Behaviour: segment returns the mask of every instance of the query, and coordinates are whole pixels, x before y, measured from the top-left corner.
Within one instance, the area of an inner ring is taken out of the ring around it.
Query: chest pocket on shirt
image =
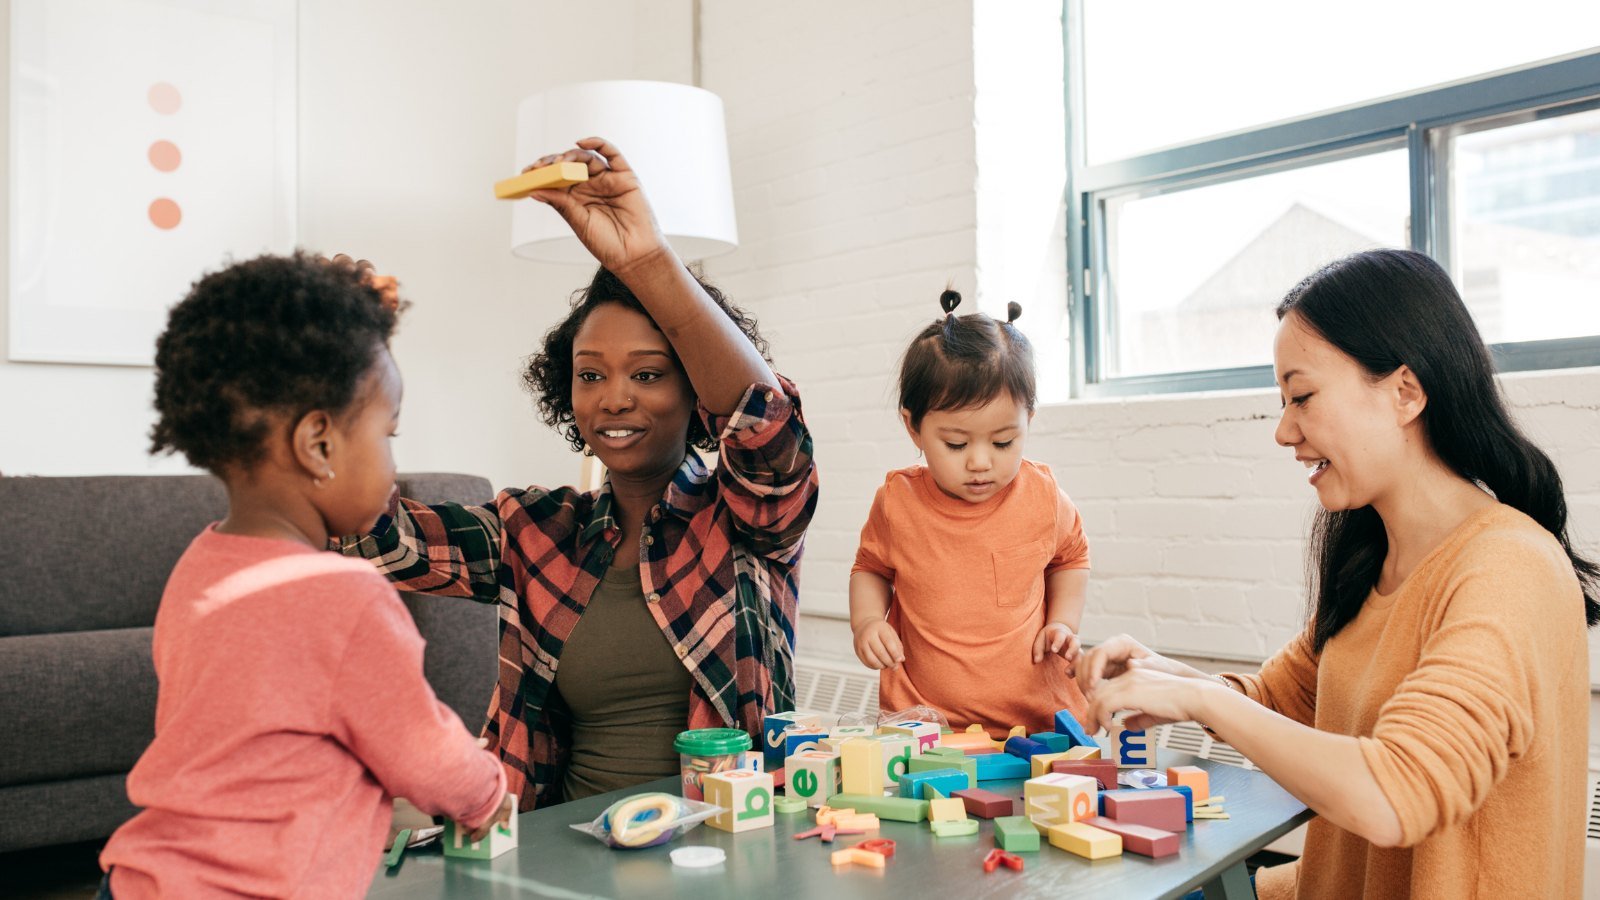
[[[1049,557],[1049,542],[1044,539],[1013,547],[992,551],[996,604],[1001,607],[1012,607],[1040,602],[1043,598],[1044,588],[1044,569]]]

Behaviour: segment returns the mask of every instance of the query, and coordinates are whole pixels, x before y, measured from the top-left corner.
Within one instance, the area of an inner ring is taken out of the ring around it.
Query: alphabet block
[[[1047,833],[1049,842],[1054,846],[1088,859],[1097,859],[1120,855],[1122,851],[1122,838],[1118,835],[1082,822],[1070,822],[1051,826]]]
[[[909,761],[914,752],[915,740],[908,735],[880,733],[871,739],[879,742],[883,749],[884,775],[886,785],[896,783],[899,777],[907,772]]]
[[[1120,768],[1152,768],[1155,763],[1155,753],[1149,737],[1144,730],[1133,730],[1118,726],[1111,730],[1111,753]]]
[[[493,859],[518,846],[517,801],[513,794],[511,816],[508,824],[495,826],[487,837],[475,843],[469,842],[470,830],[452,821],[447,822],[441,840],[444,854],[449,857],[475,859]]]
[[[1026,781],[1024,788],[1024,799],[1027,817],[1040,833],[1046,832],[1051,825],[1082,820],[1095,814],[1097,810],[1097,788],[1094,779],[1083,776],[1052,773]]]
[[[1169,787],[1180,785],[1185,785],[1191,788],[1195,802],[1204,802],[1209,795],[1209,776],[1206,770],[1196,766],[1177,766],[1167,768],[1167,783]]]
[[[734,769],[723,772],[708,774],[702,779],[706,801],[725,808],[725,811],[707,820],[707,824],[720,830],[736,833],[772,826],[776,820],[773,802],[774,781],[771,773],[758,773],[743,769]]]
[[[884,770],[884,745],[873,737],[847,739],[840,747],[842,782],[844,793],[881,797],[885,783]]]
[[[828,736],[825,730],[818,726],[803,724],[795,724],[785,728],[781,736],[783,743],[783,756],[785,760],[801,751],[825,749],[821,742]]]
[[[895,723],[882,725],[878,728],[881,734],[896,734],[908,736],[917,742],[915,752],[924,753],[939,745],[942,728],[935,722],[908,720]]]
[[[1037,851],[1040,846],[1040,834],[1025,816],[1006,816],[994,819],[994,833],[997,846],[1009,852],[1018,852]]]
[[[1143,825],[1164,831],[1181,832],[1187,827],[1186,805],[1182,796],[1175,791],[1162,789],[1117,791],[1106,794],[1102,815],[1120,822]]]
[[[806,750],[789,757],[785,765],[787,780],[786,790],[789,795],[803,800],[808,807],[820,807],[827,797],[842,791],[840,757],[836,753],[820,750]]]
[[[1124,823],[1101,816],[1096,816],[1084,820],[1086,824],[1119,835],[1125,850],[1154,858],[1160,858],[1178,853],[1181,840],[1178,834],[1155,829],[1141,825]]]
[[[1053,763],[1066,758],[1066,753],[1051,753],[1047,752],[1033,755],[1030,759],[1030,777],[1037,777],[1051,772]]]
[[[785,748],[782,736],[785,728],[794,724],[820,726],[821,720],[817,715],[797,712],[783,712],[770,714],[764,717],[761,749],[765,758],[766,770],[770,771],[781,768],[785,760]]]

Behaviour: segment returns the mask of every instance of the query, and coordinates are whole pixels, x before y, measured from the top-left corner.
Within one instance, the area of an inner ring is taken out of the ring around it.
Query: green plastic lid
[[[693,756],[709,756],[735,754],[752,749],[753,744],[750,735],[743,730],[730,728],[709,728],[683,731],[677,735],[674,741],[674,749],[681,754]]]

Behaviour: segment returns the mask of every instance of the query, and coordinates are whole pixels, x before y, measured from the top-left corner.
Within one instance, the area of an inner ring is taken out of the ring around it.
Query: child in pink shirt
[[[504,770],[436,697],[422,675],[423,641],[395,591],[369,563],[326,552],[329,536],[366,531],[385,508],[395,482],[389,443],[398,417],[402,382],[387,347],[399,306],[391,288],[380,293],[367,272],[344,258],[331,262],[300,253],[290,257],[264,256],[204,277],[173,310],[157,346],[155,451],[179,451],[226,482],[229,516],[200,534],[176,564],[155,621],[153,652],[159,683],[155,739],[128,776],[129,798],[144,810],[116,831],[100,856],[109,878],[101,890],[118,898],[227,896],[354,897],[365,893],[376,871],[395,796],[405,796],[426,813],[446,815],[481,834],[511,813]]]

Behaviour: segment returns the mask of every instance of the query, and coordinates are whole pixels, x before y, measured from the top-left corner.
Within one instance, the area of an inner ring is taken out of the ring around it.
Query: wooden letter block
[[[1004,752],[1025,759],[1031,759],[1034,755],[1048,752],[1048,748],[1043,744],[1031,740],[1024,736],[1011,736],[1004,743]]]
[[[1069,749],[1066,758],[1073,760],[1077,760],[1102,759],[1102,752],[1098,744],[1088,744],[1086,745],[1079,745]]]
[[[941,728],[937,723],[914,720],[909,720],[890,724],[881,725],[879,729],[881,734],[899,734],[912,738],[916,743],[915,753],[924,753],[940,744]]]
[[[979,726],[972,726],[976,731],[970,730],[941,736],[940,746],[951,748],[960,749],[968,753],[976,751],[993,751],[993,742],[985,731]]]
[[[785,761],[786,749],[783,736],[784,730],[791,725],[801,725],[820,726],[820,718],[816,715],[796,712],[773,713],[764,717],[763,730],[763,737],[760,748],[764,754],[767,771],[781,769]]]
[[[802,724],[796,724],[786,728],[782,734],[784,759],[804,751],[826,749],[822,746],[822,742],[828,736],[824,729],[817,726]]]
[[[1097,807],[1097,788],[1094,779],[1083,776],[1052,773],[1026,781],[1024,787],[1024,798],[1027,816],[1039,832],[1046,832],[1051,825],[1082,820],[1095,814]]]
[[[1052,772],[1081,775],[1093,778],[1097,781],[1098,790],[1104,792],[1118,789],[1117,777],[1119,769],[1115,763],[1109,760],[1080,760],[1058,759],[1052,765]]]
[[[494,186],[495,196],[499,199],[518,199],[527,197],[535,190],[564,187],[588,181],[587,165],[580,162],[561,162],[537,168],[513,177],[497,181]]]
[[[849,738],[840,747],[843,793],[855,795],[881,796],[885,785],[883,756],[884,745],[874,738]]]
[[[955,791],[975,786],[968,783],[966,774],[960,770],[947,768],[937,770],[907,773],[898,778],[898,794],[902,797],[912,799],[931,799],[931,795],[925,788],[932,787],[941,795],[947,797]]]
[[[1120,768],[1152,768],[1155,763],[1155,753],[1149,737],[1144,730],[1132,730],[1116,726],[1111,732],[1111,753]]]
[[[1056,753],[1047,752],[1033,755],[1030,759],[1030,777],[1039,777],[1052,771],[1052,764],[1057,761],[1066,759],[1066,752]]]
[[[774,781],[771,773],[758,773],[742,769],[734,769],[718,773],[711,773],[703,777],[706,802],[725,807],[725,811],[707,820],[707,824],[720,830],[735,833],[771,826],[776,822],[773,801]]]
[[[1029,761],[1006,753],[994,753],[974,757],[978,782],[1001,780],[1025,779],[1030,777],[1031,769]]]
[[[979,818],[993,819],[1001,817],[1015,816],[1015,799],[979,788],[972,788],[953,792],[952,797],[962,801],[968,813]]]
[[[1052,732],[1042,732],[1029,735],[1029,739],[1045,745],[1050,753],[1063,753],[1075,746],[1072,740],[1069,736]]]
[[[447,822],[441,840],[444,854],[449,857],[475,859],[491,859],[517,847],[518,833],[516,799],[513,794],[511,816],[508,824],[495,826],[487,837],[475,843],[468,842],[470,830],[453,821]]]
[[[1119,835],[1125,850],[1154,858],[1160,858],[1178,853],[1181,840],[1179,835],[1141,825],[1123,823],[1104,817],[1096,816],[1085,820],[1086,824]]]
[[[885,784],[894,785],[900,776],[908,772],[908,764],[916,746],[915,740],[909,736],[901,734],[888,734],[880,733],[871,739],[878,742],[882,748],[884,765],[883,769]]]
[[[937,822],[944,821],[967,820],[966,808],[962,800],[958,798],[944,798],[929,800],[929,813],[930,821]]]
[[[1204,802],[1209,795],[1209,777],[1207,771],[1197,766],[1178,766],[1167,768],[1167,781],[1168,787],[1183,785],[1190,787],[1194,802]]]
[[[975,787],[977,782],[977,763],[975,758],[968,758],[964,754],[948,755],[931,753],[924,755],[913,755],[908,763],[908,774],[927,771],[955,769],[964,772],[968,777],[967,787]]]
[[[841,775],[838,754],[820,750],[807,750],[789,757],[785,765],[788,795],[803,800],[808,807],[820,807],[826,798],[842,791]]]
[[[1040,846],[1040,834],[1026,817],[1018,816],[997,817],[994,821],[994,833],[997,846],[1009,852],[1018,852],[1037,851]]]
[[[1118,822],[1142,825],[1168,832],[1181,832],[1185,830],[1187,819],[1184,798],[1175,791],[1162,789],[1109,792],[1105,797],[1103,815]]]
[[[1121,836],[1081,822],[1052,825],[1048,832],[1048,838],[1051,845],[1088,859],[1097,859],[1120,855],[1122,851],[1122,841]]]

